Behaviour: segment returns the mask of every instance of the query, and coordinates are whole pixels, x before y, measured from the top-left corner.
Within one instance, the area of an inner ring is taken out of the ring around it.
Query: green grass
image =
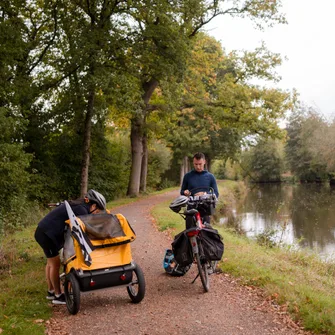
[[[35,241],[33,235],[36,227],[30,227],[6,237],[0,250],[0,273],[1,277],[0,284],[0,328],[6,334],[12,334],[19,335],[32,334],[41,335],[45,333],[44,322],[51,317],[52,310],[45,298],[46,292],[46,287],[44,270],[45,264],[45,258],[43,252]]]
[[[235,276],[242,285],[255,286],[261,287],[266,295],[283,306],[283,309],[289,311],[294,319],[301,322],[305,328],[316,333],[335,334],[335,283],[334,279],[335,269],[335,264],[324,263],[315,255],[302,252],[294,252],[288,249],[274,248],[268,248],[259,245],[255,242],[239,235],[231,230],[220,227],[216,227],[224,238],[225,250],[220,266],[224,272]],[[154,207],[152,213],[161,229],[170,229],[173,236],[185,228],[183,220],[179,220],[178,214],[172,212],[166,203]],[[221,199],[220,206],[228,206],[244,193],[243,187],[233,182],[219,182],[221,198],[225,196],[230,200]]]
[[[184,219],[178,214],[174,212],[170,209],[169,208],[170,201],[166,201],[168,202],[163,202],[153,208],[151,212],[152,216],[159,222],[159,227],[158,227],[160,231],[170,230],[173,231],[181,231],[182,226],[184,223]]]
[[[239,278],[242,284],[262,287],[267,295],[276,299],[279,304],[285,304],[295,319],[300,320],[306,329],[319,333],[326,332],[330,334],[335,334],[335,291],[334,276],[333,272],[334,264],[329,264],[323,263],[318,259],[316,255],[307,255],[303,252],[293,252],[286,249],[274,248],[269,249],[258,245],[253,241],[248,240],[223,229],[219,229],[225,241],[225,252],[223,261],[221,265],[223,271],[230,273]]]

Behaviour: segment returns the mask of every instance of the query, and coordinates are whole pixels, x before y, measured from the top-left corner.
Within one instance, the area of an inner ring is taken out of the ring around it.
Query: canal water
[[[251,186],[244,200],[234,208],[228,216],[220,219],[220,224],[231,225],[251,238],[256,238],[257,235],[262,234],[271,237],[275,242],[288,245],[299,248],[306,248],[314,251],[319,254],[322,259],[331,260],[335,260],[335,188],[325,184],[299,184],[295,185],[285,184],[257,184]]]

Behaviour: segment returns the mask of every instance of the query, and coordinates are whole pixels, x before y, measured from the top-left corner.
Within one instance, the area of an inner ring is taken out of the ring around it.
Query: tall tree
[[[103,118],[107,111],[107,105],[102,101],[109,98],[110,92],[109,88],[114,86],[114,82],[116,70],[115,61],[122,50],[119,43],[126,33],[126,25],[122,26],[124,21],[121,16],[128,8],[128,1],[77,0],[73,2],[62,2],[63,12],[60,18],[60,25],[65,34],[58,49],[62,52],[60,73],[64,73],[66,69],[74,69],[69,81],[65,85],[73,91],[72,85],[78,89],[74,97],[80,104],[85,106],[84,110],[80,109],[74,111],[82,121],[80,129],[83,138],[81,172],[81,186],[80,191],[81,195],[86,193],[88,185],[88,175],[89,171],[92,125],[93,120],[98,119],[103,122]]]
[[[134,48],[134,59],[138,62],[137,68],[143,92],[142,103],[133,115],[131,131],[133,164],[128,189],[128,195],[137,195],[139,191],[142,158],[145,157],[146,148],[143,148],[143,139],[146,135],[145,125],[148,111],[150,110],[149,101],[153,92],[162,81],[177,81],[185,73],[185,64],[190,50],[190,41],[199,31],[207,23],[217,16],[223,14],[242,16],[249,16],[260,24],[262,20],[270,24],[277,22],[286,22],[279,10],[281,5],[280,1],[272,2],[256,0],[249,1],[205,1],[193,2],[183,1],[179,2],[145,1],[137,2],[134,16],[138,34]]]

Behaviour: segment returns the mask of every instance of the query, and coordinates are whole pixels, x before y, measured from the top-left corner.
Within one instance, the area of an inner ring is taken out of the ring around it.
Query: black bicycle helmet
[[[86,196],[91,202],[96,203],[98,208],[102,210],[105,210],[106,208],[106,200],[104,196],[98,192],[92,189],[91,189],[87,192]]]
[[[172,202],[171,203],[169,207],[175,212],[178,213],[180,211],[181,207],[185,207],[189,200],[189,198],[183,195],[182,195],[178,197]]]

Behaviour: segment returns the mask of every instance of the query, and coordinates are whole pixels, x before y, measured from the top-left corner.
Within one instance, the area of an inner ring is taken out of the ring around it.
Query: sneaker
[[[55,299],[55,293],[48,290],[47,293],[46,299],[51,300]]]
[[[63,293],[58,296],[55,296],[55,297],[52,301],[53,304],[63,305],[66,304],[65,296]]]

